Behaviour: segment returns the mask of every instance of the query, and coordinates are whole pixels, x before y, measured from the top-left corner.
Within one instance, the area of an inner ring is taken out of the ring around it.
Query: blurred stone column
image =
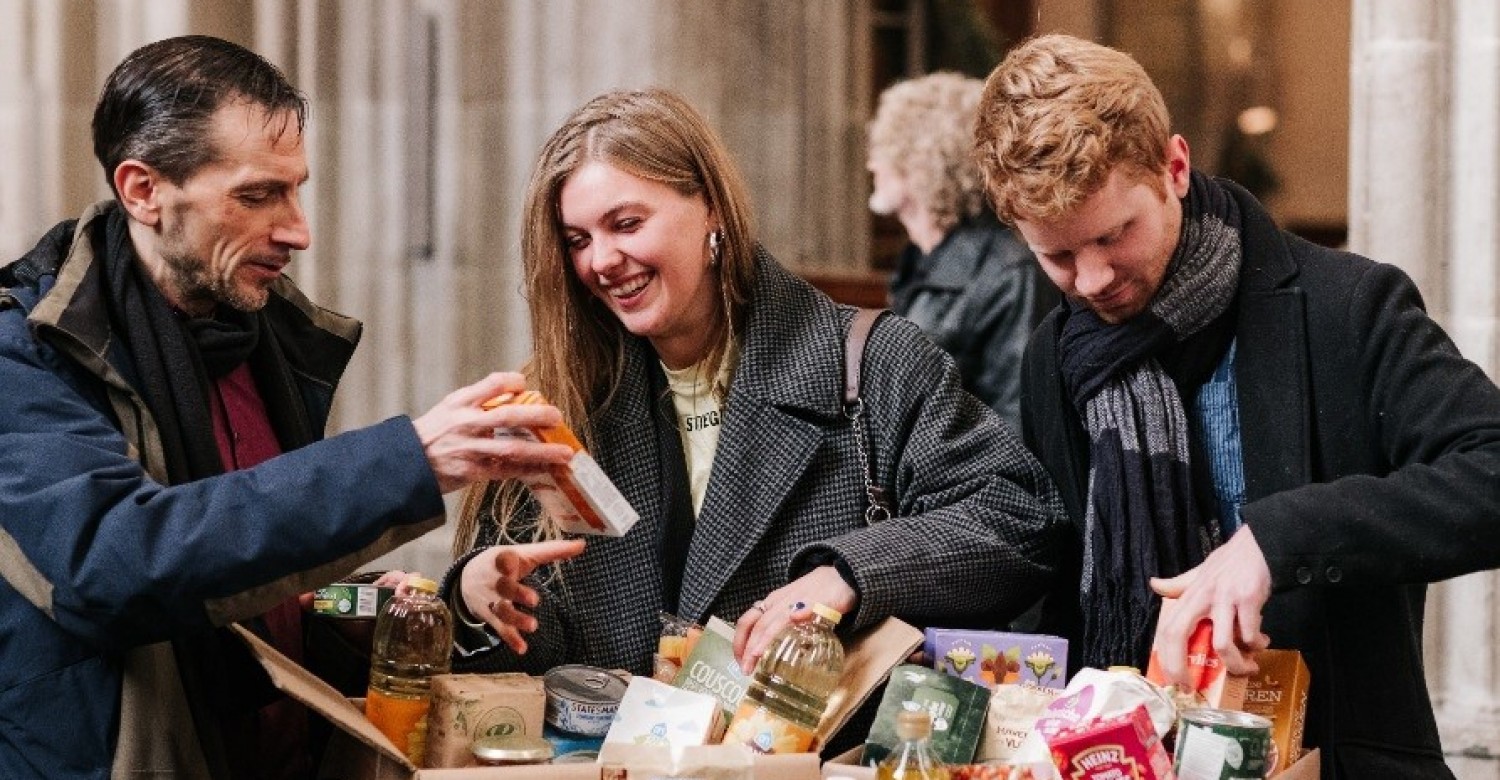
[[[1351,78],[1350,244],[1353,250],[1402,266],[1417,282],[1432,313],[1453,336],[1464,355],[1497,376],[1497,273],[1500,267],[1500,12],[1491,0],[1450,0],[1418,4],[1403,0],[1358,0],[1354,3]],[[1500,574],[1486,572],[1459,578],[1430,588],[1427,613],[1426,672],[1450,765],[1463,780],[1500,779],[1500,652],[1495,631],[1500,622]]]

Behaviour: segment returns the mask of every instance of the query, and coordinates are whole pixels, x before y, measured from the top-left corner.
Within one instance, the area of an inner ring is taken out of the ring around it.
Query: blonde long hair
[[[754,236],[746,187],[724,144],[699,112],[677,93],[662,89],[609,92],[594,98],[573,113],[545,143],[526,189],[521,246],[534,352],[526,370],[530,384],[559,408],[566,423],[578,434],[585,447],[592,448],[595,438],[590,419],[611,403],[622,379],[627,333],[615,316],[589,292],[573,271],[559,210],[560,190],[571,175],[589,162],[603,162],[635,176],[669,186],[684,196],[702,196],[723,234],[717,268],[719,294],[710,351],[705,360],[710,376],[718,376],[742,327],[754,277]],[[478,539],[482,521],[495,522],[498,542],[514,541],[521,526],[513,521],[525,498],[525,488],[517,481],[473,485],[466,494],[455,533],[455,556],[468,551]],[[538,536],[556,536],[555,530],[539,519]]]

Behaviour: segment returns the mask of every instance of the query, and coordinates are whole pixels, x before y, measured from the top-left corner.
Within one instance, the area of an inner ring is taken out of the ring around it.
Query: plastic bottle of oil
[[[813,749],[814,733],[843,672],[844,650],[833,629],[842,617],[840,613],[822,604],[816,604],[811,622],[790,624],[779,634],[757,664],[750,684],[732,720],[723,742],[744,744],[760,753],[786,753],[807,752]]]
[[[372,646],[370,679],[365,708],[366,717],[389,738],[418,767],[424,766],[428,710],[430,706],[430,677],[448,672],[453,640],[453,622],[449,609],[436,595],[438,585],[430,579],[414,577],[406,581],[411,593],[391,597],[378,617]]]
[[[931,714],[924,710],[914,711],[904,710],[897,716],[896,733],[900,743],[880,764],[877,770],[877,780],[949,780],[950,774],[944,764],[937,760],[929,745],[932,728]]]

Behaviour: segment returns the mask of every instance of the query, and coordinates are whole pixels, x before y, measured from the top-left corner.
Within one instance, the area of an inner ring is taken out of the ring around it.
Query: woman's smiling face
[[[707,237],[716,227],[702,195],[684,195],[664,184],[644,179],[604,162],[592,161],[579,168],[565,180],[558,199],[563,234],[574,271],[586,287],[605,304],[630,333],[649,339],[662,361],[674,369],[696,364],[706,355],[716,319],[720,316],[717,273],[711,266]]]

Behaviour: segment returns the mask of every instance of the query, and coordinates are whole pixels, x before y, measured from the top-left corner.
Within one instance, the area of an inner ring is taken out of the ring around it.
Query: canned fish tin
[[[589,736],[603,736],[607,733],[628,684],[625,678],[611,671],[584,665],[563,665],[550,670],[544,677],[544,687],[547,695],[545,721],[562,732]]]
[[[1266,718],[1242,712],[1211,709],[1191,709],[1183,712],[1179,721],[1175,755],[1174,768],[1179,780],[1261,780],[1275,764],[1271,739],[1271,722]]]

